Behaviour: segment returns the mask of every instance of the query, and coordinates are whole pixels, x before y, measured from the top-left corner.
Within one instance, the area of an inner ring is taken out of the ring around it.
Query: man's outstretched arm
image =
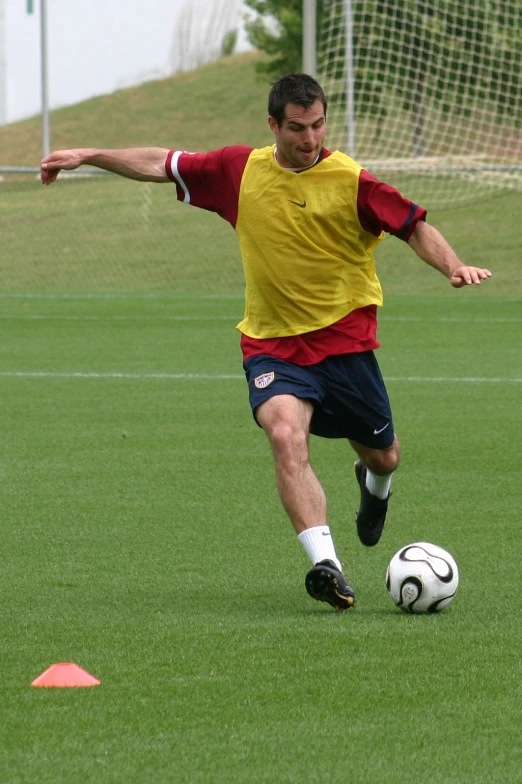
[[[72,170],[82,165],[91,165],[134,180],[157,182],[169,182],[165,169],[165,163],[169,150],[153,147],[115,150],[91,149],[87,148],[57,151],[52,153],[44,158],[41,163],[41,180],[44,185],[48,185],[55,181],[61,169]]]
[[[408,241],[410,246],[422,260],[437,269],[449,279],[452,286],[458,288],[472,284],[480,284],[481,281],[492,276],[489,270],[463,264],[456,253],[443,236],[436,228],[421,219],[417,224]]]

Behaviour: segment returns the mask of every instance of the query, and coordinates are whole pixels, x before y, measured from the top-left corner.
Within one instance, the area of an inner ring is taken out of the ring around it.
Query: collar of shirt
[[[320,152],[312,164],[306,167],[296,168],[283,167],[278,161],[276,155],[277,151],[277,147],[274,147],[274,158],[276,162],[279,166],[287,171],[296,172],[300,172],[311,168],[317,164],[321,160],[323,153],[323,148]]]

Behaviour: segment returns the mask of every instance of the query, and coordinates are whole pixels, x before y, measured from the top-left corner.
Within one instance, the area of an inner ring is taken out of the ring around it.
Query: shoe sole
[[[355,595],[346,595],[339,592],[337,578],[331,569],[325,567],[320,569],[316,569],[311,576],[307,575],[305,586],[310,596],[315,599],[329,604],[338,612],[343,612],[355,605]]]

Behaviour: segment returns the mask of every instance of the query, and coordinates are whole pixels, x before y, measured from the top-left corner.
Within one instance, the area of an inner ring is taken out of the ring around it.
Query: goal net
[[[328,147],[345,151],[374,174],[401,189],[418,202],[433,208],[450,208],[488,198],[509,189],[522,190],[522,4],[520,0],[401,0],[322,0],[318,46],[318,76],[328,98]]]

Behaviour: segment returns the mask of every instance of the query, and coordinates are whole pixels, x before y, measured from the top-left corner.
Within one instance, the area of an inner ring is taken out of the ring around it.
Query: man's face
[[[269,125],[275,136],[277,148],[277,159],[280,165],[286,168],[300,168],[312,165],[319,153],[322,147],[326,129],[326,123],[323,106],[320,100],[316,100],[308,110],[296,104],[290,103],[286,105],[284,118],[281,126],[279,127],[275,118],[269,116]]]

